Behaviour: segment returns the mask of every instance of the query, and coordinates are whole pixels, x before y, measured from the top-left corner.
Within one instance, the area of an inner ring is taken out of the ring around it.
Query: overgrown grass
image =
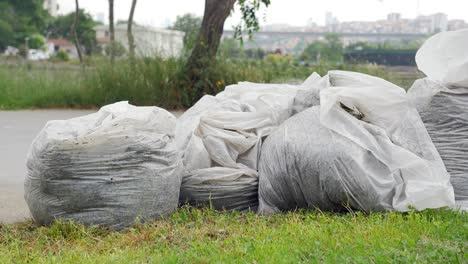
[[[50,65],[40,66],[28,64],[24,65],[0,64],[0,109],[43,108],[57,108],[68,107],[85,108],[96,107],[122,100],[129,100],[131,104],[142,105],[155,105],[170,109],[182,108],[190,105],[190,83],[184,73],[185,60],[181,58],[164,60],[159,58],[137,60],[132,62],[128,60],[120,60],[113,64],[106,60],[97,60],[85,67],[74,65]],[[378,76],[406,87],[410,85],[413,80],[407,80],[386,71],[381,67],[373,65],[330,65],[324,64],[313,66],[302,66],[282,57],[270,57],[257,61],[253,60],[219,59],[213,63],[209,69],[205,69],[208,73],[204,83],[212,93],[220,92],[227,85],[243,81],[266,83],[278,82],[283,83],[297,83],[303,81],[314,71],[324,75],[328,70],[337,69],[356,71]]]
[[[466,263],[468,259],[468,214],[446,210],[427,210],[422,212],[398,213],[375,213],[368,215],[361,213],[351,213],[342,215],[312,211],[301,211],[279,214],[272,216],[260,216],[252,213],[216,212],[206,209],[195,209],[187,207],[180,209],[170,218],[139,225],[119,233],[97,227],[86,227],[72,223],[58,222],[49,227],[39,227],[30,222],[13,225],[0,225],[0,263],[30,262],[35,263]]]
[[[65,106],[70,107],[83,105],[83,98],[85,92],[82,86],[82,79],[76,71],[68,71],[64,70],[59,72],[53,70],[39,69],[28,70],[27,67],[0,67],[0,109],[42,107],[58,107]]]

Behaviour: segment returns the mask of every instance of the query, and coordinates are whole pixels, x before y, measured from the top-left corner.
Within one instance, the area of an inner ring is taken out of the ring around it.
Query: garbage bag
[[[313,106],[320,105],[320,91],[328,87],[329,83],[328,75],[322,77],[316,73],[311,74],[301,86],[302,89],[298,89],[298,90],[294,99],[292,108],[293,112],[292,113],[293,115],[303,111]]]
[[[219,210],[256,210],[258,203],[258,178],[257,167],[259,153],[263,138],[270,134],[272,130],[293,114],[293,106],[296,95],[299,90],[311,89],[312,82],[297,86],[284,84],[258,84],[246,82],[229,86],[222,92],[215,96],[204,96],[177,120],[176,137],[179,150],[181,150],[184,169],[181,190],[180,202],[195,205],[210,205]]]
[[[432,80],[441,82],[444,86],[455,86],[468,87],[468,29],[461,29],[463,30],[441,32],[429,38],[418,51],[416,55],[416,62],[419,69],[423,72]]]
[[[181,193],[181,197],[189,198],[189,202],[196,205],[208,205],[215,209],[236,210],[256,210],[258,202],[258,182],[257,171],[247,168],[241,169],[225,167],[211,167],[209,168],[196,170],[186,175],[183,179]]]
[[[392,210],[407,211],[411,207],[421,210],[427,208],[435,208],[454,205],[453,189],[450,183],[448,174],[441,159],[430,138],[416,110],[409,101],[403,89],[382,79],[362,74],[342,71],[331,71],[328,75],[330,86],[320,91],[320,107],[313,107],[290,118],[268,137],[262,146],[259,164],[259,210],[263,213],[270,213],[302,207],[336,211],[355,209],[370,211]]]
[[[174,133],[176,118],[165,110],[155,107],[134,107],[125,101],[102,107],[97,113],[67,120],[49,121],[33,142],[27,158],[28,174],[25,181],[25,198],[34,220],[41,224],[50,224],[56,219],[72,220],[88,225],[104,225],[118,230],[133,224],[137,220],[156,219],[172,212],[177,208],[180,188],[181,163],[174,139]]]
[[[448,88],[437,82],[424,78],[416,81],[407,93],[415,104],[431,138],[439,152],[451,177],[451,182],[453,186],[455,194],[456,201],[468,201],[468,87],[458,87]]]

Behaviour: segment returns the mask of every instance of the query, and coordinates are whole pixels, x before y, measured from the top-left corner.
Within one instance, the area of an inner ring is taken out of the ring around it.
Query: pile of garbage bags
[[[156,107],[138,107],[121,102],[103,107],[95,114],[63,121],[49,121],[33,142],[27,160],[28,174],[25,184],[25,196],[34,220],[47,225],[57,219],[69,219],[86,224],[110,226],[115,229],[125,228],[138,220],[157,219],[173,212],[179,205],[208,206],[217,210],[255,211],[266,214],[298,208],[313,208],[338,212],[353,210],[369,212],[394,210],[403,211],[455,206],[455,200],[468,200],[468,86],[466,76],[453,73],[466,71],[468,63],[467,40],[454,32],[430,38],[417,54],[418,67],[429,77],[416,82],[408,93],[398,86],[377,77],[347,71],[331,71],[323,77],[314,73],[302,85],[241,83],[229,86],[216,96],[206,95],[177,119],[167,111]],[[462,45],[445,53],[439,51],[444,45]],[[463,55],[464,59],[454,60],[451,52]],[[434,52],[442,55],[435,58],[426,58]],[[444,65],[445,74],[440,75],[440,65]]]
[[[407,93],[416,106],[427,129],[444,162],[447,169],[451,176],[451,181],[454,188],[455,198],[461,206],[468,207],[468,48],[468,29],[457,31],[440,33],[428,39],[416,55],[416,61],[419,69],[425,73],[427,77],[416,81]]]
[[[76,221],[88,225],[106,225],[118,230],[133,224],[136,220],[157,219],[173,212],[177,207],[181,180],[180,176],[181,166],[179,155],[175,145],[174,134],[176,119],[171,113],[156,107],[136,107],[123,102],[103,107],[97,113],[62,121],[49,121],[33,142],[27,160],[28,173],[25,183],[25,198],[34,220],[41,224],[51,224],[56,218]]]
[[[258,203],[258,180],[257,165],[263,139],[292,114],[292,104],[297,92],[302,86],[241,83],[237,85],[229,86],[222,92],[215,96],[206,95],[179,118],[176,128],[176,136],[182,157],[184,170],[182,180],[180,202],[195,205],[209,205],[218,210],[256,210]]]
[[[449,180],[450,178],[417,112],[408,99],[403,89],[381,79],[358,73],[339,71],[330,71],[326,77],[330,86],[320,91],[320,105],[307,109],[286,121],[266,139],[263,146],[259,163],[259,171],[260,183],[259,188],[260,212],[267,214],[297,208],[314,208],[333,211],[362,210],[367,212],[391,210],[406,211],[412,207],[419,210],[453,205],[453,190]]]

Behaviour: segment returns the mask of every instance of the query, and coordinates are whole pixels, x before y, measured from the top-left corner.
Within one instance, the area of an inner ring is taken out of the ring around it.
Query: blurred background
[[[164,1],[136,0],[103,1],[81,0],[30,0],[24,1],[0,0],[0,109],[45,108],[58,107],[93,108],[117,101],[128,100],[135,105],[155,105],[171,109],[182,109],[190,106],[203,95],[217,93],[227,85],[240,81],[300,83],[314,71],[324,75],[329,69],[345,69],[378,75],[407,89],[421,74],[416,70],[414,58],[416,51],[426,39],[437,32],[468,28],[467,2],[460,0],[379,0],[342,0],[318,1],[254,0],[242,1],[184,0]]]

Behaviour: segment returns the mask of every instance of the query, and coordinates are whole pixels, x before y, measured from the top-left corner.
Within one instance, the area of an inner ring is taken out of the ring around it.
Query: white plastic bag
[[[316,83],[309,81],[302,85],[241,83],[237,85],[228,86],[225,90],[216,96],[205,96],[178,119],[176,131],[176,136],[179,148],[183,154],[184,173],[181,190],[181,202],[195,204],[212,204],[215,209],[238,210],[255,210],[258,203],[258,183],[257,164],[262,141],[275,128],[292,115],[294,102],[298,91],[305,91],[312,88]]]
[[[262,149],[259,172],[260,176],[260,210],[267,213],[299,207],[318,207],[344,209],[349,201],[351,207],[368,211],[389,209],[393,210],[406,211],[411,207],[421,210],[427,208],[435,208],[454,205],[453,189],[450,183],[448,174],[416,110],[408,100],[405,91],[401,88],[382,79],[358,73],[339,71],[330,71],[328,77],[331,86],[320,91],[320,109],[308,110],[293,117],[268,138]],[[320,116],[320,120],[314,119],[313,115]]]
[[[393,172],[398,171],[403,182],[397,187],[393,202],[393,208],[400,211],[406,211],[409,205],[419,210],[454,205],[453,189],[449,182],[450,177],[417,112],[408,99],[403,89],[382,79],[363,74],[340,71],[330,71],[329,75],[330,83],[335,86],[321,91],[321,112],[320,119],[322,125],[347,138],[372,153]],[[355,108],[364,115],[361,122],[340,107],[340,102],[351,109]],[[377,137],[370,135],[372,130],[380,130],[381,135],[387,135],[388,139]]]
[[[164,109],[153,107],[135,107],[123,101],[102,108],[96,113],[68,120],[49,121],[33,142],[27,160],[28,173],[25,183],[25,198],[34,219],[41,224],[51,224],[56,218],[72,220],[89,225],[106,225],[118,230],[134,223],[137,218],[141,220],[155,219],[172,212],[177,208],[181,180],[180,176],[181,172],[180,160],[174,141],[175,117]]]
[[[320,120],[320,106],[315,106],[293,116],[284,123],[267,138],[263,145],[259,165],[259,211],[264,214],[271,214],[279,211],[292,210],[296,208],[317,208],[325,211],[344,212],[351,209],[362,210],[368,212],[389,210],[393,209],[392,205],[394,189],[399,179],[391,179],[392,172],[371,153],[331,130],[321,125]]]
[[[451,181],[453,186],[457,202],[465,201],[464,203],[468,204],[468,88],[461,87],[453,88],[448,88],[437,82],[432,81],[428,78],[424,78],[416,81],[408,92],[408,94],[416,106],[431,138],[439,152],[451,177]]]
[[[451,176],[451,181],[454,187],[456,203],[468,209],[468,88],[468,29],[458,30],[459,31],[442,32],[428,39],[418,51],[416,58],[418,68],[429,77],[415,81],[408,93],[413,102],[418,109],[419,113]]]
[[[461,29],[463,30],[441,32],[429,38],[418,51],[416,55],[416,61],[418,68],[426,74],[431,80],[440,82],[446,86],[455,86],[468,87],[468,29]]]

